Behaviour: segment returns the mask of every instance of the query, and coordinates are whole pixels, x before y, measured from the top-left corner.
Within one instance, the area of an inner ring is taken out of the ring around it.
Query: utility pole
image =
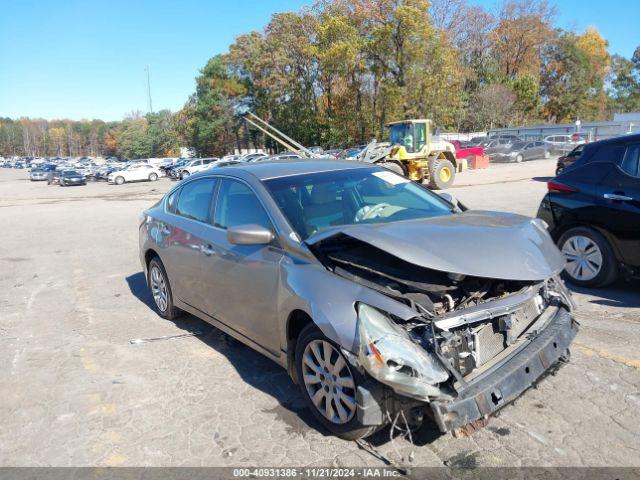
[[[148,113],[153,113],[152,102],[150,86],[150,70],[149,65],[146,65],[145,69],[147,76],[147,83],[148,103]]]

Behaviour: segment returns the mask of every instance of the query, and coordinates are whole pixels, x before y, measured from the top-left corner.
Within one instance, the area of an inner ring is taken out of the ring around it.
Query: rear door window
[[[210,217],[210,207],[216,180],[211,178],[200,179],[190,182],[183,186],[180,192],[175,213],[186,218],[205,223],[209,221]]]
[[[621,169],[628,174],[635,177],[639,176],[640,172],[640,144],[633,144],[628,146],[623,160],[621,164]]]

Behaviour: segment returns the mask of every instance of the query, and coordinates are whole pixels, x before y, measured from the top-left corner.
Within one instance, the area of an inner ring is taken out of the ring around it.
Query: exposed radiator
[[[480,366],[492,359],[507,347],[506,338],[506,332],[499,331],[499,319],[497,318],[491,322],[480,327],[473,333],[474,345],[474,355],[476,358],[476,366]],[[512,323],[511,332],[512,338],[518,338],[529,327],[542,311],[541,307],[538,300],[535,297],[522,308],[511,314]]]

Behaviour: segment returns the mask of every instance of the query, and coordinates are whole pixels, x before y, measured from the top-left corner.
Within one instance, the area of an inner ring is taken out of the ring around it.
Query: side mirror
[[[269,244],[274,239],[274,235],[268,228],[253,224],[247,225],[240,225],[228,228],[227,233],[227,239],[231,244],[240,245],[262,245]]]
[[[454,209],[459,212],[465,211],[469,209],[466,206],[460,202],[451,194],[447,192],[437,192],[438,195],[446,201],[454,206]]]

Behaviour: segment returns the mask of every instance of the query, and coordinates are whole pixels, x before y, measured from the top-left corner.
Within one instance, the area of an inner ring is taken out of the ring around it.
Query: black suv
[[[538,217],[548,223],[550,233],[567,259],[565,274],[569,281],[579,286],[598,287],[613,283],[621,274],[640,275],[640,135],[628,135],[585,145],[582,153],[572,164],[565,167],[558,177],[548,182],[548,192],[539,206]]]

